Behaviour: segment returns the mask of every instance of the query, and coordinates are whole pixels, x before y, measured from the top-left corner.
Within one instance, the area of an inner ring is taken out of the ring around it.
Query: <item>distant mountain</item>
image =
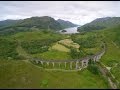
[[[0,21],[0,27],[11,25],[13,25],[21,20],[14,20],[8,19],[6,20]]]
[[[7,23],[6,26],[4,24],[4,28],[1,24],[0,33],[4,34],[9,33],[14,33],[22,31],[38,30],[44,29],[45,30],[61,30],[63,28],[59,22],[58,22],[54,19],[48,16],[44,16],[42,17],[33,17],[21,20],[17,22],[17,21],[11,24],[9,24],[10,20],[9,22],[7,21],[3,21],[1,22],[6,22]]]
[[[4,34],[2,35],[7,34],[14,33],[23,31],[27,31],[42,30],[51,30],[55,31],[60,30],[65,28],[74,27],[78,25],[72,23],[68,21],[60,20],[62,19],[55,20],[54,18],[47,16],[43,16],[41,17],[34,17],[18,20],[8,20],[0,21],[0,34]]]
[[[30,28],[35,27],[41,29],[49,29],[58,30],[62,28],[60,24],[61,23],[59,23],[54,19],[48,16],[44,16],[42,17],[33,17],[25,19],[23,21],[16,25],[16,26],[21,27],[29,27]]]
[[[61,24],[62,28],[66,28],[78,26],[78,25],[71,23],[73,22],[63,20],[61,19],[56,20]]]
[[[106,17],[104,18],[98,18],[89,23],[86,24],[80,27],[78,27],[78,31],[80,32],[83,31],[87,31],[98,30],[107,28],[115,26],[120,24],[120,17]]]

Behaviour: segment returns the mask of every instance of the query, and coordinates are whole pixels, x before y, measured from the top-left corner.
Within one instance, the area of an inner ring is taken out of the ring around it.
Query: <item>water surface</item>
[[[79,33],[78,31],[77,33],[77,27],[73,27],[69,28],[62,29],[66,31],[67,32],[61,32],[62,30],[61,31],[60,29],[60,33],[64,34],[68,34]]]

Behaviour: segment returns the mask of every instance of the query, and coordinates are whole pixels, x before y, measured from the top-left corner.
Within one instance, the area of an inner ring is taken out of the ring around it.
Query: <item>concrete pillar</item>
[[[86,62],[86,66],[88,66],[89,59],[87,59]]]
[[[100,58],[100,54],[98,57],[98,62]]]
[[[100,58],[100,60],[103,54],[101,53]]]
[[[101,60],[101,55],[99,55],[99,57],[98,62],[100,58]]]
[[[47,62],[48,67],[49,66],[49,62]]]
[[[42,65],[43,65],[43,61],[40,61]]]
[[[61,62],[59,62],[59,69],[61,65]]]
[[[101,54],[101,57],[104,53],[103,51]]]
[[[77,60],[76,62],[76,70],[77,68]]]
[[[87,59],[83,60],[82,64],[83,63],[82,67],[83,65],[83,67],[87,66],[87,60],[85,60]]]
[[[93,61],[95,62],[95,57],[93,57]],[[91,60],[92,60],[92,59],[91,58]]]
[[[39,62],[37,59],[36,61],[37,65]]]
[[[66,67],[66,61],[65,63],[65,69]]]
[[[96,58],[96,61],[98,61],[98,55]]]
[[[70,62],[70,69],[72,69],[72,63],[74,62]]]
[[[53,66],[54,68],[54,62],[52,62]]]
[[[97,56],[95,56],[95,63],[97,60]]]
[[[84,67],[84,60],[81,61],[82,67]]]
[[[78,63],[80,62],[76,61],[76,69],[78,69]]]
[[[96,55],[94,59],[95,61],[96,63]]]

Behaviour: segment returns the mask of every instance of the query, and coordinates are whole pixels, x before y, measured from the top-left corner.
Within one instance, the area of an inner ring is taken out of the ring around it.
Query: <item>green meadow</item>
[[[22,32],[14,34],[14,35],[3,37],[0,39],[4,39],[7,41],[0,41],[1,42],[1,46],[0,50],[2,50],[3,46],[8,45],[9,45],[9,48],[4,47],[4,51],[5,50],[9,52],[4,52],[5,56],[3,57],[1,52],[1,56],[2,58],[0,61],[0,88],[99,88],[110,88],[107,81],[103,78],[102,74],[96,75],[88,70],[89,69],[84,69],[80,71],[69,71],[69,65],[68,63],[66,69],[68,71],[60,70],[62,71],[57,70],[58,69],[59,69],[57,65],[55,66],[56,70],[50,70],[48,70],[52,68],[52,65],[46,68],[41,68],[41,66],[31,62],[25,58],[30,57],[34,57],[41,58],[47,60],[69,60],[74,58],[70,55],[71,49],[72,48],[68,46],[71,45],[67,43],[66,46],[62,41],[62,44],[57,43],[62,40],[71,39],[73,44],[73,42],[79,44],[80,48],[79,49],[79,53],[76,49],[76,53],[78,53],[82,56],[94,54],[99,51],[101,50],[101,41],[105,41],[107,45],[107,50],[105,54],[103,56],[100,61],[108,67],[111,67],[110,71],[115,77],[118,81],[120,81],[119,72],[120,55],[119,44],[114,38],[118,38],[114,36],[116,36],[117,29],[116,28],[116,32],[105,30],[98,31],[88,32],[84,34],[68,35],[60,34],[47,31],[47,32],[40,31],[26,32]],[[13,53],[9,54],[7,54],[11,51],[15,51]],[[7,44],[8,40],[12,44]],[[62,66],[60,67],[64,69],[64,65],[60,65]],[[74,63],[73,68],[75,68],[75,64]],[[16,53],[15,57],[13,54]],[[109,39],[107,38],[110,37]]]
[[[92,74],[91,72],[86,69],[82,71],[69,72],[59,71],[51,71],[42,69],[31,63],[19,60],[0,60],[0,88],[99,88],[108,88],[108,86],[105,80],[101,76]]]

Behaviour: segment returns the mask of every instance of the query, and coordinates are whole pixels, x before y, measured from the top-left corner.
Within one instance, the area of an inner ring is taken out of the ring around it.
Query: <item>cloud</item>
[[[87,1],[1,1],[0,4],[0,9],[1,7],[0,14],[0,20],[9,19],[23,19],[28,17],[37,16],[50,16],[56,19],[60,18],[61,19],[68,20],[74,23],[82,25],[91,21],[97,18],[111,16],[120,16],[120,1]]]

